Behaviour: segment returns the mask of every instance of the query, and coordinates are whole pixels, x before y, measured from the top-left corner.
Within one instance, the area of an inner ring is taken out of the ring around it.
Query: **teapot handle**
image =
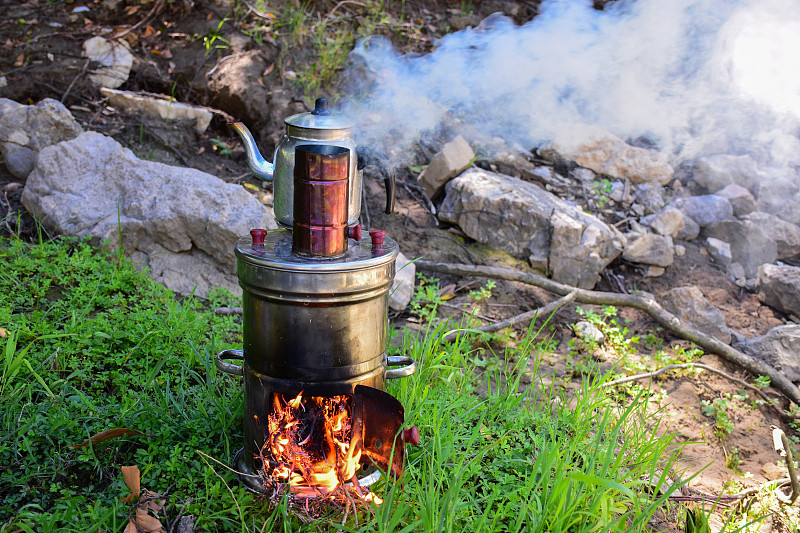
[[[385,214],[392,214],[395,204],[396,176],[394,171],[385,165],[386,157],[381,151],[367,147],[359,147],[357,150],[357,167],[360,171],[369,164],[374,164],[380,168],[381,172],[385,177],[384,180],[386,192],[386,201]]]
[[[395,204],[395,198],[396,180],[395,173],[393,170],[388,172],[388,176],[384,180],[386,191],[386,202],[385,213],[390,214],[393,212]]]

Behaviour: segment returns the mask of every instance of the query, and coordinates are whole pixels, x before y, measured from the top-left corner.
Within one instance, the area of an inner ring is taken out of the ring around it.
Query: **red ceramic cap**
[[[373,245],[383,244],[385,235],[386,235],[386,230],[374,229],[369,231],[369,234],[371,238]]]
[[[263,244],[268,231],[264,229],[253,229],[249,231],[252,238],[252,244]]]
[[[349,227],[347,229],[347,235],[348,237],[357,241],[360,241],[362,237],[362,228],[360,224],[356,224],[355,226]]]

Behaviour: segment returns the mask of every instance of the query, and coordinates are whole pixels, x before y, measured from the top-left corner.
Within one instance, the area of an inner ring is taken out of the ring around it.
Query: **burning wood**
[[[343,395],[326,397],[316,396],[304,398],[302,392],[293,398],[273,392],[272,410],[267,419],[268,436],[261,450],[264,477],[279,483],[287,484],[295,501],[319,499],[335,502],[339,500],[348,505],[353,493],[364,502],[382,503],[381,499],[358,484],[356,473],[360,466],[362,455],[362,439],[359,431],[353,432],[352,395]],[[344,485],[348,481],[352,481],[352,486]]]

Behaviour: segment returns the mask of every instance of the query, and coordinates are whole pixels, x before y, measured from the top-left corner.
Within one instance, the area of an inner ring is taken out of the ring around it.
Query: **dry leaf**
[[[144,435],[146,434],[139,431],[126,428],[115,428],[98,433],[92,436],[87,440],[81,444],[69,446],[69,448],[74,450],[91,445],[93,446],[107,440],[124,436],[140,435]]]
[[[452,299],[456,297],[456,294],[451,292],[452,293],[447,293],[440,296],[440,299],[443,301],[447,301]]]
[[[124,531],[124,533],[138,533],[138,529],[137,531],[136,525],[133,520],[129,520],[129,522],[127,526]]]
[[[275,64],[273,62],[269,67],[268,66],[262,74],[262,76],[266,76],[271,73],[274,69],[275,68]]]
[[[141,493],[140,476],[140,472],[138,466],[122,466],[121,469],[125,483],[132,493],[135,499],[138,499]]]
[[[148,533],[164,531],[161,523],[159,519],[149,514],[146,510],[137,507],[136,514],[136,524],[141,531]]]
[[[258,192],[260,191],[259,187],[250,183],[243,183],[244,187],[254,191]]]
[[[142,492],[142,496],[139,500],[145,499],[146,503],[143,505],[148,509],[154,511],[156,514],[163,509],[166,504],[166,500],[161,494],[153,492],[145,488]]]
[[[14,64],[15,67],[19,67],[23,65],[24,61],[24,53],[23,53],[19,55],[15,61]]]
[[[148,37],[153,35],[157,33],[154,27],[150,25],[146,25],[144,33],[144,37]]]
[[[9,333],[9,331],[4,328],[0,327],[0,338],[6,338]]]

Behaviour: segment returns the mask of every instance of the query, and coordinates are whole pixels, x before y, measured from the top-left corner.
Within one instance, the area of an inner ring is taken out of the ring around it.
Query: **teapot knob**
[[[318,115],[327,116],[331,114],[328,108],[328,103],[327,99],[323,98],[318,98],[315,102],[315,108],[311,113],[314,115]]]

